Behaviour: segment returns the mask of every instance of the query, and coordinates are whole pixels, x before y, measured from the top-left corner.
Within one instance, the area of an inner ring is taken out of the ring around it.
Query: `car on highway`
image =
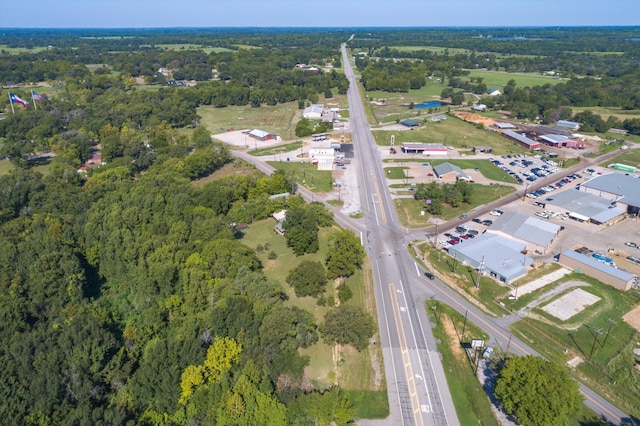
[[[425,277],[427,277],[429,279],[433,280],[435,278],[433,274],[430,272],[425,272]]]

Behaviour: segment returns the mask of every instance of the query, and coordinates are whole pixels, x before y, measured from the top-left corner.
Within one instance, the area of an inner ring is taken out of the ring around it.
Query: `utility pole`
[[[602,330],[599,328],[595,328],[594,331],[594,339],[590,352],[588,359],[590,361],[592,357],[593,352],[596,344],[598,335],[601,334]]]
[[[608,338],[610,331],[613,325],[617,324],[616,323],[614,320],[610,319],[609,320],[609,326],[606,334],[605,337],[604,341],[602,345],[604,347]]]
[[[461,342],[462,340],[463,342],[466,329],[466,325],[467,319],[468,310],[466,310],[465,313],[464,321],[463,326]]]
[[[475,285],[476,288],[479,288],[480,280],[484,263],[484,260],[485,256],[483,256],[481,260],[481,262],[478,269],[476,282]]]

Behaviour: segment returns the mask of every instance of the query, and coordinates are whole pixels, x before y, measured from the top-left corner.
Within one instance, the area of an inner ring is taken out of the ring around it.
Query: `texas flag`
[[[12,93],[9,93],[10,102],[12,103],[16,103],[20,104],[25,108],[27,107],[28,103],[28,102],[22,99],[16,95]]]

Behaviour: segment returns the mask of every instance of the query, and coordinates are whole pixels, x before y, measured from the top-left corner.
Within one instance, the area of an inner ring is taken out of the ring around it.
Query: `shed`
[[[404,125],[404,126],[412,128],[414,127],[418,127],[422,124],[417,121],[412,119],[406,119],[401,121],[400,120],[400,124]]]
[[[523,146],[529,149],[534,150],[540,148],[540,143],[531,139],[512,130],[505,130],[500,133],[509,139],[513,140],[519,143]]]
[[[271,140],[276,138],[276,135],[273,134],[262,130],[257,129],[253,129],[247,134],[251,137],[262,141]]]
[[[556,124],[557,126],[564,127],[574,130],[578,130],[580,126],[580,124],[581,123],[564,120],[558,120]]]

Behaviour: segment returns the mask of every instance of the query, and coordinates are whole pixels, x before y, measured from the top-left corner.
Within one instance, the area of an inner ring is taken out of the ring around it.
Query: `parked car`
[[[461,215],[460,214],[459,219],[466,219],[468,216],[466,213]]]
[[[477,223],[482,223],[482,220],[479,218],[475,218],[471,220],[474,222]]]
[[[493,353],[494,350],[493,347],[487,347],[483,353],[483,357],[486,358],[490,358]]]
[[[636,243],[632,242],[626,242],[625,245],[631,247],[638,248],[638,245]]]
[[[500,210],[499,210],[495,209],[497,210],[493,210],[488,214],[495,216],[501,216],[504,212]]]

